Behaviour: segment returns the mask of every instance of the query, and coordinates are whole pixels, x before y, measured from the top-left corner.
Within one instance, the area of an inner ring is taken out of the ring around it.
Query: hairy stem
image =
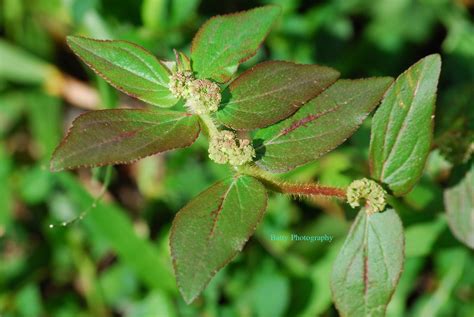
[[[314,183],[293,183],[280,180],[271,174],[255,166],[246,165],[238,168],[238,172],[252,176],[258,179],[270,189],[277,192],[285,194],[303,196],[326,196],[346,200],[346,193],[345,189],[334,187],[324,186]]]
[[[200,118],[204,128],[207,132],[210,138],[218,134],[219,131],[218,130],[212,118],[207,114],[203,114],[198,116],[200,117]]]

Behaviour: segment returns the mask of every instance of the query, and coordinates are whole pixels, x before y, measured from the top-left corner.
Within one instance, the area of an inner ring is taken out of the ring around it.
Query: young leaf
[[[255,146],[259,159],[256,163],[264,169],[275,172],[283,172],[316,159],[339,145],[353,134],[367,116],[376,106],[391,83],[393,79],[386,77],[355,80],[339,80],[321,94],[304,105],[292,116],[272,126],[259,130],[255,136]]]
[[[129,163],[136,160],[156,153],[187,146],[193,143],[199,134],[200,129],[198,118],[189,114],[170,111],[161,111],[138,109],[116,109],[112,110],[102,110],[88,112],[78,117],[73,123],[67,135],[55,151],[51,161],[51,170],[57,171],[67,168],[74,168],[84,166],[98,166],[110,164],[118,164]]]
[[[314,65],[304,65],[280,61],[263,62],[245,72],[230,84],[228,92],[230,96],[228,101],[223,103],[221,109],[217,113],[217,118],[225,125],[237,130],[249,130],[267,126],[286,118],[295,112],[306,102],[319,94],[339,78],[339,73],[331,68]]]
[[[247,176],[237,176],[215,184],[200,194],[179,211],[173,222],[170,238],[170,243],[173,265],[177,279],[178,288],[187,303],[191,303],[202,291],[217,271],[231,261],[238,252],[242,250],[245,243],[254,232],[264,213],[267,202],[267,195],[264,186],[254,178]]]
[[[393,86],[389,89],[373,119],[370,146],[370,154],[371,176],[380,181],[387,184],[396,196],[402,195],[411,190],[421,176],[430,147],[432,138],[433,122],[437,85],[441,66],[440,56],[436,54],[424,58],[409,68],[406,72],[399,76]]]
[[[191,57],[193,64],[193,69],[199,78],[211,79],[220,82],[224,82],[228,80],[237,69],[238,65],[253,56],[256,52],[260,44],[268,34],[272,25],[280,13],[279,7],[273,6],[264,6],[247,11],[214,17],[207,21],[199,30],[195,36],[192,43],[192,52]]]
[[[67,41],[72,50],[92,69],[106,80],[113,86],[127,94],[153,105],[161,107],[169,107],[174,105],[177,101],[168,88],[169,78],[169,74],[165,66],[160,63],[151,53],[136,45],[125,41],[120,41],[98,40],[81,37],[69,36]]]
[[[448,224],[455,237],[473,249],[474,249],[474,163],[471,163],[470,170],[465,175],[460,182],[445,191],[444,196],[445,207],[447,212]]]
[[[402,223],[395,210],[391,209],[368,216],[363,208],[359,213],[354,222],[343,246],[334,264],[331,280],[331,287],[335,304],[341,316],[361,317],[370,316],[384,316],[386,307],[395,289],[402,271],[404,259],[404,239]]]

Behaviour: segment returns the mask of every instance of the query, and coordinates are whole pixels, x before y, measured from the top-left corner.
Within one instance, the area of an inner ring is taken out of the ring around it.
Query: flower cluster
[[[172,73],[170,77],[169,88],[171,92],[175,97],[187,99],[190,95],[189,90],[189,85],[194,79],[191,71],[179,71]]]
[[[190,71],[177,71],[170,76],[169,88],[175,97],[186,99],[186,105],[193,113],[200,114],[206,114],[217,111],[221,100],[221,95],[219,86],[215,83],[211,81],[203,79],[195,79]]]
[[[222,164],[241,165],[251,161],[255,156],[255,151],[248,139],[238,139],[235,134],[231,131],[224,130],[213,136],[210,141],[209,150],[209,157],[217,163]]]
[[[365,204],[366,212],[370,215],[384,210],[386,203],[386,192],[380,185],[373,181],[365,178],[353,181],[349,186],[346,193],[348,202],[350,206],[354,208],[360,206],[360,202],[362,199],[365,200]]]

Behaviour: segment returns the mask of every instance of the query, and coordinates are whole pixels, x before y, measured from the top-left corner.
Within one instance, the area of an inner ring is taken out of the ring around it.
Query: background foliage
[[[260,60],[284,60],[325,65],[338,69],[344,78],[375,76],[396,76],[419,59],[431,53],[441,53],[443,64],[438,95],[434,145],[420,183],[403,199],[394,202],[406,229],[406,260],[400,283],[388,309],[388,316],[471,316],[474,309],[474,257],[472,251],[453,235],[449,227],[456,228],[456,222],[446,220],[443,191],[458,182],[468,169],[465,150],[472,140],[474,117],[472,106],[474,94],[474,4],[468,0],[400,0],[380,1],[358,0],[308,1],[263,0],[259,1],[167,0],[122,1],[102,0],[0,0],[0,211],[0,316],[15,316],[337,316],[331,301],[329,278],[332,265],[356,212],[329,200],[295,201],[280,195],[272,195],[264,221],[238,258],[218,274],[199,300],[188,307],[178,294],[169,258],[168,236],[172,217],[188,200],[228,173],[227,168],[208,161],[206,141],[202,138],[191,148],[148,158],[132,165],[51,174],[47,167],[52,152],[72,119],[86,109],[112,108],[123,105],[134,106],[135,101],[117,92],[87,69],[74,57],[65,44],[65,35],[78,34],[99,38],[130,40],[147,48],[161,58],[172,59],[172,47],[189,53],[189,43],[200,24],[212,15],[232,12],[270,3],[280,4],[284,14],[258,54],[244,65],[242,70]],[[314,162],[284,175],[289,179],[303,181],[316,180],[325,185],[346,186],[354,179],[368,175],[369,121],[344,146]],[[271,234],[333,234],[332,243],[270,241]],[[85,213],[84,217],[64,227],[59,225]],[[468,178],[461,182],[467,192],[473,192]],[[111,178],[107,191],[101,186]],[[457,233],[460,240],[466,232]]]

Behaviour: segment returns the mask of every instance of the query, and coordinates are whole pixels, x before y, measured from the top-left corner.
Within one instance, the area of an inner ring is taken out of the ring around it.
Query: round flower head
[[[208,80],[200,79],[196,79],[191,82],[189,86],[189,94],[188,105],[195,113],[200,114],[205,114],[217,111],[218,108],[221,101],[221,95],[219,86],[215,83]]]
[[[191,112],[198,114],[208,114],[217,111],[218,108],[221,101],[220,87],[214,82],[204,79],[195,79],[190,71],[176,71],[170,77],[169,88],[174,97],[186,99],[186,105]]]
[[[217,163],[222,164],[241,165],[251,161],[255,155],[255,150],[247,139],[237,139],[234,133],[230,131],[220,131],[218,135],[211,137],[209,148],[209,157]]]
[[[190,84],[194,79],[192,75],[192,72],[188,71],[178,71],[173,73],[170,77],[170,81],[168,85],[169,89],[174,96],[178,98],[182,98],[187,99],[190,95],[190,90],[189,88]]]
[[[370,215],[384,210],[386,203],[386,192],[380,185],[373,181],[365,178],[353,181],[349,186],[346,193],[348,202],[350,206],[354,208],[360,206],[360,201],[364,200],[365,202],[366,213]]]

